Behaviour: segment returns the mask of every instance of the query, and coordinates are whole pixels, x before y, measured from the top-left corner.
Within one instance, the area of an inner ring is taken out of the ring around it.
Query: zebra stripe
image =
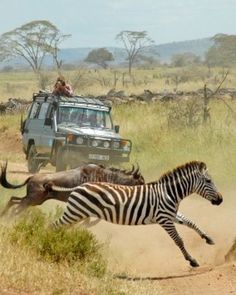
[[[190,220],[180,213],[178,211],[179,204],[183,198],[195,192],[210,201],[215,205],[219,205],[222,201],[222,196],[217,190],[210,177],[207,173],[206,163],[194,161],[181,166],[163,175],[158,181],[132,187],[106,183],[87,183],[78,187],[71,193],[64,213],[62,217],[53,224],[57,227],[66,224],[68,225],[89,217],[94,217],[118,224],[125,225],[136,225],[156,223],[160,224],[166,231],[183,253],[185,259],[189,261],[191,266],[198,266],[197,261],[191,257],[185,248],[183,242],[175,228],[174,222],[186,225],[195,231],[210,244],[214,242]]]

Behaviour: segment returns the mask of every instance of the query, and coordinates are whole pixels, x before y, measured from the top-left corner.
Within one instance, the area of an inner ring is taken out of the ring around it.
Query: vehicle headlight
[[[99,146],[98,145],[98,141],[97,140],[93,140],[92,142],[92,146],[95,147]]]
[[[115,149],[119,149],[120,145],[119,141],[115,141],[114,143],[113,141],[113,146]]]
[[[76,139],[76,143],[79,144],[83,144],[84,141],[82,137],[79,137]]]
[[[121,144],[124,151],[125,151],[129,152],[131,149],[131,145],[130,141],[124,140],[122,140]]]
[[[103,144],[104,148],[109,148],[110,147],[110,143],[107,141],[106,140]]]

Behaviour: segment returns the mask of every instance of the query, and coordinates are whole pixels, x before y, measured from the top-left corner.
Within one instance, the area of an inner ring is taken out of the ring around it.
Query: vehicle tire
[[[63,171],[65,171],[67,167],[66,159],[65,154],[65,152],[62,147],[60,147],[57,152],[56,159],[56,172]]]
[[[39,172],[40,168],[40,161],[36,159],[35,158],[35,157],[37,153],[36,149],[34,144],[33,144],[29,147],[28,156],[28,171],[31,173],[35,173]]]

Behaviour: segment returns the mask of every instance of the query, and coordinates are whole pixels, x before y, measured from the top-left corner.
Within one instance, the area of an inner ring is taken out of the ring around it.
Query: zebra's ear
[[[203,174],[205,177],[209,177],[208,173],[208,169],[206,168],[207,169],[203,170]]]
[[[199,167],[200,171],[204,174],[206,173],[208,169],[207,168],[206,164],[204,162],[200,162]]]

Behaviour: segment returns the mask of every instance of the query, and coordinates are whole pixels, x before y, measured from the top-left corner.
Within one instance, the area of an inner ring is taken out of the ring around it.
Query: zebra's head
[[[199,162],[199,170],[198,177],[196,183],[196,192],[204,198],[208,200],[214,205],[219,205],[222,203],[223,199],[221,194],[217,189],[213,181],[207,171],[207,167],[205,163],[201,162]]]

